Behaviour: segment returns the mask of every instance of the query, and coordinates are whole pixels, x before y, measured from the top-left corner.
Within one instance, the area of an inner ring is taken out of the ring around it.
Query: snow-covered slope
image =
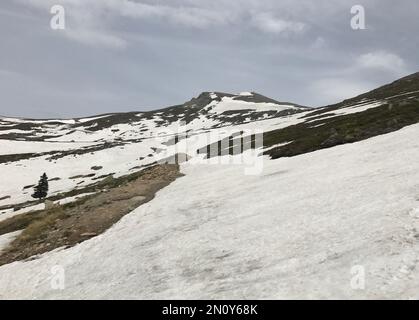
[[[31,196],[32,186],[44,171],[50,178],[50,196],[87,186],[110,175],[117,176],[127,174],[160,160],[174,155],[178,148],[173,146],[174,140],[178,135],[187,134],[188,138],[182,142],[188,144],[189,155],[193,155],[200,148],[240,130],[256,128],[276,128],[297,123],[299,118],[310,109],[289,103],[281,103],[255,93],[244,93],[237,95],[207,92],[182,105],[145,113],[133,113],[111,114],[89,118],[69,120],[37,120],[2,118],[0,125],[0,174],[9,182],[0,186],[0,216],[6,213],[10,206],[20,204],[32,200]],[[217,135],[209,136],[208,131],[216,131]],[[101,167],[93,171],[92,167]]]
[[[7,118],[0,118],[0,139],[57,142],[97,142],[146,138],[155,134],[160,128],[170,126],[180,122],[188,124],[190,128],[208,129],[230,125],[236,123],[246,123],[257,120],[285,116],[309,109],[295,104],[279,102],[256,93],[242,93],[237,95],[215,92],[205,92],[197,97],[183,104],[155,111],[143,112],[118,113],[79,119],[53,120],[38,120]]]
[[[0,298],[310,298],[314,297],[341,298],[404,298],[417,297],[415,281],[419,280],[417,251],[419,240],[419,165],[417,161],[419,154],[419,73],[339,104],[314,110],[294,104],[279,102],[255,93],[244,92],[236,95],[216,92],[206,92],[184,104],[150,112],[136,112],[102,115],[89,118],[61,120],[0,119],[0,175],[5,183],[0,183],[0,221],[31,210],[40,205],[30,197],[33,185],[44,171],[50,179],[49,200],[63,203],[83,194],[91,194],[88,188],[99,181],[132,173],[184,153],[188,161],[180,165],[184,176],[159,192],[154,200],[138,208],[105,233],[72,248],[48,253],[35,261],[18,262],[0,267]],[[243,147],[247,138],[260,132],[264,143],[254,146],[253,159],[261,170],[257,175],[245,175],[250,165],[220,165],[243,162],[241,150],[237,156],[230,143],[236,141]],[[65,271],[65,291],[53,290],[51,286],[51,268],[57,265]],[[366,274],[365,290],[354,290],[350,283],[354,266],[361,266]],[[15,234],[7,234],[2,237],[3,248]],[[209,154],[213,146],[221,147],[220,153]]]
[[[186,175],[161,191],[155,199],[131,213],[104,234],[70,249],[51,253],[34,261],[11,263],[0,268],[0,298],[11,298],[253,298],[418,298],[419,218],[416,213],[419,206],[419,145],[416,138],[419,134],[419,125],[414,125],[393,133],[353,144],[341,146],[296,157],[265,161],[263,174],[259,176],[245,176],[240,166],[209,166],[183,165],[182,170]],[[54,290],[51,286],[53,266],[61,266],[65,272],[65,290]],[[360,266],[365,269],[365,290],[356,290],[351,287],[352,269]]]
[[[149,112],[136,112],[104,115],[87,118],[63,120],[37,120],[0,118],[0,174],[9,182],[0,187],[0,215],[5,213],[12,206],[30,201],[31,187],[44,171],[52,180],[50,194],[54,196],[72,190],[85,187],[110,175],[119,176],[174,155],[178,149],[173,146],[178,135],[187,134],[182,143],[188,145],[190,156],[211,144],[247,129],[263,131],[265,152],[273,158],[296,155],[340,144],[357,141],[396,130],[417,122],[419,115],[416,105],[419,98],[419,75],[416,74],[374,91],[339,104],[315,110],[290,103],[279,102],[255,93],[246,92],[236,95],[217,92],[206,92],[184,104]],[[99,170],[91,169],[100,166]]]

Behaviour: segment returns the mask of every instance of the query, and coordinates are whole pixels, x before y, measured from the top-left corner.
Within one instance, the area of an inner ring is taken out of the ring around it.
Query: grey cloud
[[[419,7],[416,1],[409,0],[396,4],[388,0],[362,0],[367,16],[367,30],[355,31],[350,28],[352,1],[270,0],[166,0],[154,1],[102,0],[16,0],[0,3],[0,30],[2,42],[0,53],[0,93],[2,98],[0,114],[37,117],[64,116],[79,116],[116,111],[143,110],[181,103],[202,91],[215,90],[235,92],[257,91],[277,99],[315,106],[332,103],[378,86],[419,69],[417,54],[419,40],[417,36]],[[49,28],[49,7],[53,4],[62,4],[66,9],[67,27],[65,31],[54,31]]]

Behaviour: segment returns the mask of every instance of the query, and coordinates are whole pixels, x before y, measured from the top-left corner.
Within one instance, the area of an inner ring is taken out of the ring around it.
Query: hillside
[[[0,117],[0,139],[28,141],[67,142],[93,141],[97,142],[104,141],[133,140],[152,135],[157,129],[170,126],[176,123],[183,122],[192,128],[209,129],[237,124],[241,124],[263,119],[270,119],[284,116],[307,110],[307,108],[295,104],[279,102],[256,93],[244,92],[237,95],[215,92],[205,92],[183,104],[148,112],[136,112],[109,114],[77,119],[53,119],[41,120]]]
[[[338,104],[319,108],[314,111],[305,113],[294,123],[290,122],[288,126],[264,132],[264,148],[269,149],[263,153],[274,159],[302,154],[347,143],[352,143],[398,130],[406,126],[417,123],[419,119],[419,72],[354,98],[346,100]],[[227,152],[233,152],[229,146]],[[204,152],[207,147],[202,148]]]
[[[171,151],[176,136],[183,134],[189,135],[191,140],[196,140],[189,145],[192,152],[206,144],[208,131],[224,128],[231,129],[249,127],[261,119],[264,125],[291,115],[295,115],[310,109],[293,104],[277,102],[258,94],[246,93],[239,95],[231,95],[223,93],[204,93],[185,104],[155,111],[142,113],[138,112],[102,115],[90,118],[59,120],[41,120],[2,118],[0,124],[0,167],[8,177],[19,177],[19,180],[11,179],[11,183],[0,194],[0,210],[31,200],[29,190],[39,174],[34,168],[47,171],[51,179],[52,194],[57,194],[85,187],[109,176],[124,175],[173,155]],[[101,167],[94,171],[91,167]]]
[[[419,126],[415,125],[397,132],[355,144],[342,146],[302,156],[267,161],[263,176],[244,176],[242,167],[202,166],[184,166],[183,171],[186,175],[161,191],[155,199],[135,210],[106,233],[67,250],[61,250],[29,262],[9,264],[0,268],[0,298],[58,298],[197,299],[356,298],[417,298],[419,237],[418,232],[419,185],[418,148],[414,138],[419,134]],[[353,290],[350,285],[351,267],[362,264],[368,273],[366,290]],[[66,290],[52,290],[48,281],[51,268],[56,265],[63,266],[66,271]]]
[[[315,110],[296,104],[276,101],[256,93],[231,94],[216,92],[205,92],[184,104],[153,111],[101,115],[88,118],[35,120],[4,117],[0,119],[0,173],[5,180],[0,189],[0,252],[0,298],[9,298],[237,298],[417,298],[419,231],[419,173],[417,137],[419,133],[419,74],[415,74],[354,98]],[[48,209],[31,198],[32,187],[44,171],[48,174],[50,187],[49,199],[56,207]],[[50,268],[56,265],[63,266],[68,273],[65,291],[52,291],[48,283]],[[360,292],[350,287],[351,267],[361,265],[367,269],[368,287]],[[82,220],[92,224],[99,215],[110,210],[116,214],[99,228],[84,230]],[[255,141],[259,134],[263,136],[262,145]],[[37,234],[28,236],[28,230],[38,230]]]

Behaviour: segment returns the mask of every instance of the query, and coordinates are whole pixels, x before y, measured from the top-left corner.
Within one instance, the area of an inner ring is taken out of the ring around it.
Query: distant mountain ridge
[[[280,102],[256,93],[231,94],[218,92],[203,92],[198,96],[183,104],[151,111],[141,112],[110,113],[91,117],[68,119],[22,119],[6,117],[0,118],[0,139],[9,139],[39,141],[60,137],[76,131],[95,132],[118,125],[131,124],[141,126],[141,122],[152,121],[156,127],[166,126],[178,121],[195,127],[199,125],[207,129],[260,120],[285,116],[308,110],[308,108],[297,104]],[[139,136],[144,131],[138,131]],[[117,130],[113,135],[118,136]]]

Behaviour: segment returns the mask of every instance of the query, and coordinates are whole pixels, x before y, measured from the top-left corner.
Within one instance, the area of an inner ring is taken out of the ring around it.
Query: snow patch
[[[0,253],[5,249],[6,249],[9,244],[20,235],[20,233],[24,230],[19,230],[17,231],[1,235],[0,236]]]

